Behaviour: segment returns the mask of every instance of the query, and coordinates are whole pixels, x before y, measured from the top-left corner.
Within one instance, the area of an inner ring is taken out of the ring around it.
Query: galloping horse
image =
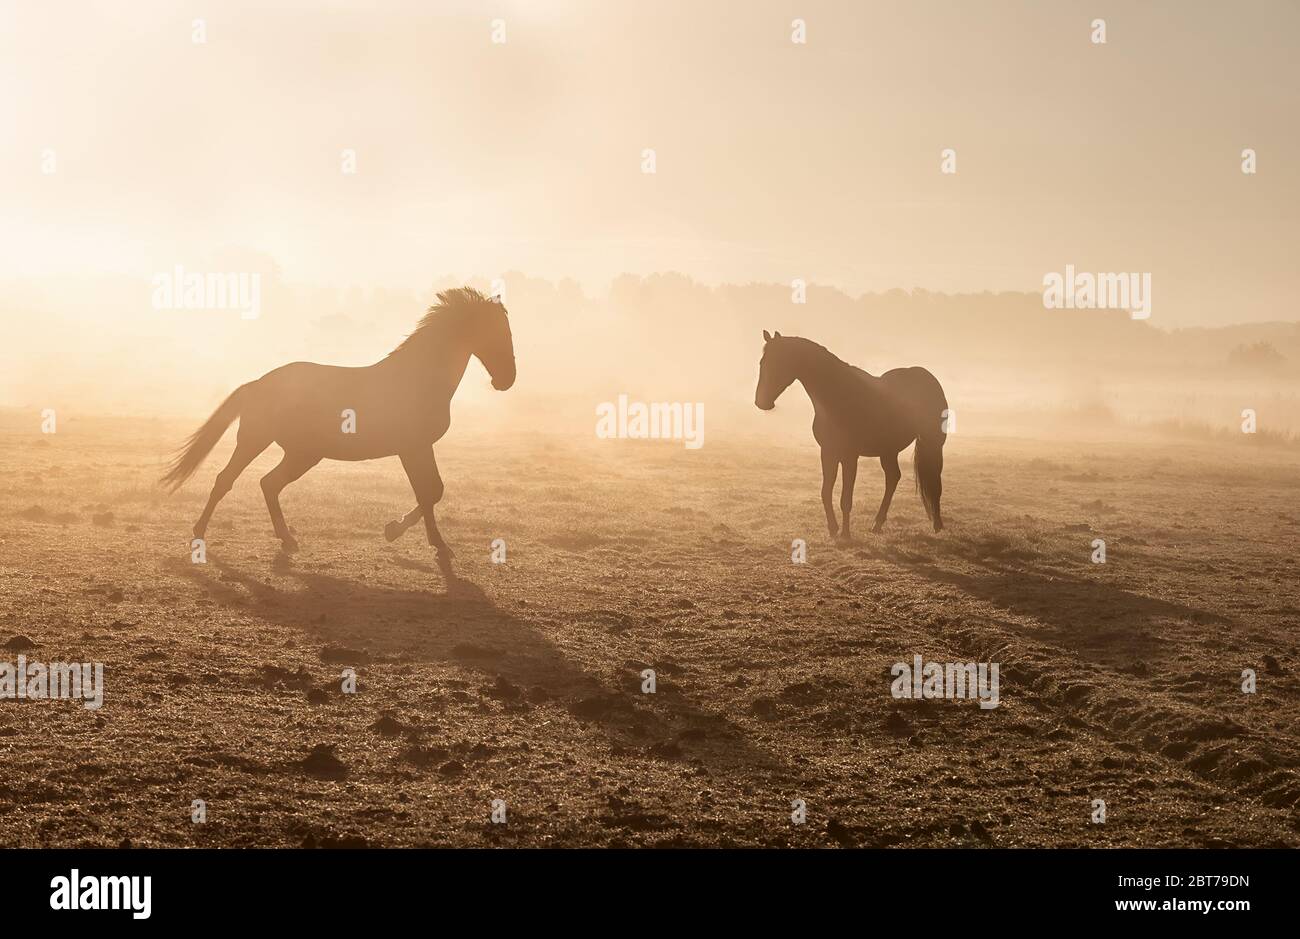
[[[755,400],[756,407],[771,411],[778,396],[796,379],[802,383],[814,406],[813,435],[820,446],[823,477],[821,494],[831,537],[850,538],[850,515],[859,456],[879,457],[885,475],[885,490],[872,530],[881,531],[900,475],[898,454],[915,440],[914,464],[917,486],[935,532],[942,530],[940,503],[947,400],[938,381],[927,369],[916,367],[893,369],[877,377],[842,361],[825,348],[805,338],[774,336],[763,330],[765,342]],[[841,501],[843,528],[838,527],[832,500],[838,467],[843,466]]]
[[[468,287],[441,292],[415,330],[385,358],[371,366],[352,368],[301,362],[290,363],[236,389],[185,443],[161,481],[174,490],[191,476],[237,416],[240,420],[236,447],[226,467],[219,473],[206,506],[192,531],[201,539],[219,500],[230,490],[239,474],[273,441],[284,449],[284,459],[260,481],[274,528],[287,553],[298,547],[286,524],[278,500],[280,492],[323,459],[358,461],[398,455],[417,499],[416,508],[384,530],[390,541],[423,516],[429,544],[436,548],[439,567],[450,577],[453,553],[438,531],[433,508],[445,492],[432,449],[450,425],[450,402],[473,355],[484,364],[497,391],[510,389],[516,377],[513,343],[506,310],[500,302]]]

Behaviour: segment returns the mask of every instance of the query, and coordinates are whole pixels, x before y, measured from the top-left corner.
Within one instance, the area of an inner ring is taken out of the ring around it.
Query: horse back
[[[943,407],[947,406],[946,397],[941,385],[936,377],[924,367],[914,366],[889,370],[882,375],[879,380],[905,399],[916,401],[927,407],[938,402]]]
[[[914,367],[893,369],[878,377],[850,365],[846,380],[839,383],[837,395],[821,402],[815,401],[814,435],[822,445],[870,456],[899,452],[911,443],[927,426],[940,420],[939,414],[948,406],[938,380],[926,368]]]
[[[431,445],[445,433],[450,423],[449,400],[431,394],[413,377],[386,368],[337,366],[297,361],[272,370],[251,384],[240,419],[285,448],[337,460],[365,460]]]

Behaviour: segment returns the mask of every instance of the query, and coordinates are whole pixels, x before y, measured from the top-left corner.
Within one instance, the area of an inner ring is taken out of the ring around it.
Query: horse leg
[[[833,492],[839,467],[839,460],[826,448],[821,449],[821,458],[823,477],[821,495],[831,539],[838,537],[839,529],[833,506]]]
[[[850,515],[852,510],[854,489],[858,464],[857,454],[842,460],[843,473],[840,503],[843,519],[841,538],[846,541],[850,540]]]
[[[385,527],[385,536],[388,541],[394,541],[408,530],[424,516],[424,510],[418,503],[413,509],[401,518],[389,522]],[[436,464],[436,455],[431,453],[433,465],[433,474],[435,478],[435,502],[440,501],[445,489]],[[450,552],[450,548],[445,548],[449,553],[454,554]]]
[[[319,457],[286,453],[282,461],[261,480],[261,484],[276,535],[280,538],[284,552],[290,553],[298,550],[298,544],[289,531],[279,503],[279,495],[286,486],[300,477],[321,461]]]
[[[384,531],[386,540],[390,542],[394,541],[412,527],[424,514],[418,503],[413,509],[401,518],[393,520],[386,524]]]
[[[436,524],[434,507],[444,494],[444,485],[439,473],[432,447],[400,455],[400,457],[417,500],[418,508],[424,519],[428,543],[436,549],[438,565],[446,577],[451,578],[451,563],[454,553],[444,540]]]
[[[232,488],[234,482],[242,472],[270,443],[269,439],[264,442],[242,432],[242,427],[237,439],[237,446],[226,466],[217,476],[208,501],[200,517],[193,527],[193,533],[196,538],[204,538],[207,527],[218,503]]]
[[[873,524],[872,531],[879,532],[883,528],[894,493],[901,476],[901,472],[898,462],[898,453],[881,455],[880,462],[885,474],[885,487],[881,503]]]

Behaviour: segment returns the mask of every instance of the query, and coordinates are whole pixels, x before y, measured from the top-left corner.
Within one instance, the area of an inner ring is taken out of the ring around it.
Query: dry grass
[[[464,580],[449,592],[416,531],[388,546],[381,526],[412,503],[397,463],[325,464],[286,491],[283,505],[304,550],[289,560],[278,553],[255,480],[277,457],[251,467],[215,516],[206,566],[189,563],[188,531],[229,443],[180,494],[164,498],[149,487],[166,451],[188,428],[101,420],[39,439],[11,422],[0,426],[0,642],[30,638],[29,660],[105,662],[107,702],[99,712],[61,701],[0,701],[0,747],[8,757],[0,814],[13,845],[416,845],[1297,845],[1299,528],[1294,457],[1190,442],[1111,445],[951,438],[947,452],[944,534],[930,533],[907,473],[885,534],[866,534],[880,489],[880,470],[863,461],[854,544],[830,544],[820,515],[817,453],[803,437],[775,450],[712,442],[696,453],[675,445],[515,438],[504,445],[454,432],[438,453],[448,491],[440,516]],[[999,661],[1002,705],[986,712],[969,701],[897,701],[889,696],[889,666],[918,654],[935,661]],[[796,828],[788,819],[791,799],[806,799],[810,823]],[[488,824],[491,799],[508,802],[509,825]],[[1259,671],[1259,693],[1240,693],[1242,668]],[[357,669],[358,694],[340,693],[342,668]],[[1094,798],[1107,800],[1107,825],[1088,824]],[[809,563],[790,563],[792,539],[807,539]],[[208,802],[209,823],[190,823],[191,799]],[[640,694],[642,669],[657,670],[658,693]],[[507,564],[489,563],[490,541],[507,541]],[[1107,541],[1107,564],[1090,563],[1094,538]]]

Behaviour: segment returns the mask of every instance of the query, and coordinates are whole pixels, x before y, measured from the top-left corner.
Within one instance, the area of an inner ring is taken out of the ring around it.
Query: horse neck
[[[379,364],[406,376],[423,390],[432,386],[435,391],[444,391],[449,398],[456,390],[467,368],[471,354],[468,344],[453,327],[454,323],[449,319],[445,322],[434,322],[413,342],[397,350]]]
[[[848,366],[823,347],[811,343],[801,349],[796,363],[795,378],[799,381],[815,404],[818,400],[829,401],[835,396],[837,387],[841,384],[843,371]]]

